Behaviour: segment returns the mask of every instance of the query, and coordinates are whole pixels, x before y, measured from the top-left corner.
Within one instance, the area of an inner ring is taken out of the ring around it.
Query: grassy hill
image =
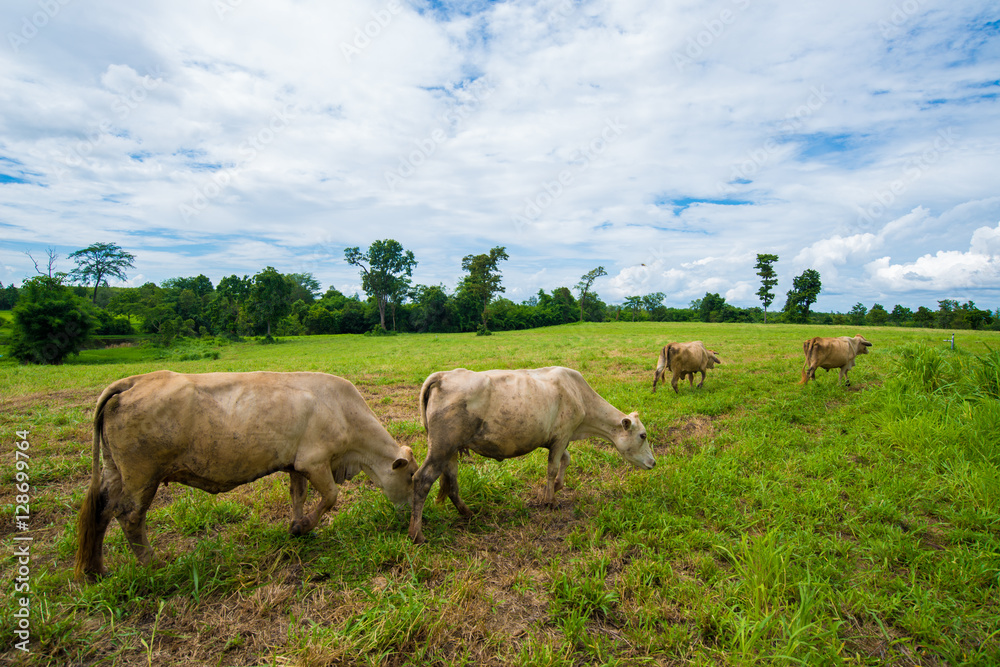
[[[852,387],[838,386],[836,371],[799,386],[803,341],[812,336],[857,333],[804,326],[626,323],[575,325],[493,335],[312,336],[268,345],[245,343],[217,347],[218,359],[136,348],[85,351],[62,367],[25,367],[0,359],[0,416],[9,442],[27,430],[30,481],[30,542],[31,655],[14,649],[17,596],[4,597],[3,656],[16,664],[418,664],[535,665],[590,664],[996,664],[1000,659],[1000,448],[1000,333],[959,331],[953,353],[942,331],[867,327],[860,331],[875,345],[851,372]],[[90,476],[92,406],[101,389],[116,378],[166,367],[179,371],[313,370],[338,374],[354,382],[392,435],[423,459],[427,441],[419,420],[417,393],[424,378],[435,370],[536,367],[548,365],[576,367],[600,394],[626,413],[637,409],[653,444],[658,466],[649,472],[630,468],[608,443],[596,440],[571,443],[572,462],[554,508],[543,507],[545,451],[501,463],[472,455],[459,462],[460,490],[475,516],[463,520],[450,504],[427,503],[424,546],[406,540],[407,521],[362,474],[343,486],[337,509],[310,536],[291,538],[287,475],[276,474],[217,497],[176,484],[161,488],[149,516],[150,540],[162,563],[140,568],[114,525],[104,547],[111,575],[92,585],[71,583],[76,513]],[[650,389],[659,347],[674,340],[703,340],[725,362],[709,373],[703,389]],[[17,501],[15,455],[9,446],[0,484],[5,544],[13,545]],[[0,560],[4,581],[17,577],[16,558]]]

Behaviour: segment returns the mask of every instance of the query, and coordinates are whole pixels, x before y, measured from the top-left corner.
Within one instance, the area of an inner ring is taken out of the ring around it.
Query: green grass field
[[[1000,333],[960,331],[952,353],[942,331],[869,327],[859,330],[875,345],[851,372],[852,387],[839,387],[835,371],[801,387],[802,342],[813,335],[853,335],[856,331],[813,327],[649,323],[577,325],[493,335],[332,336],[285,339],[275,345],[240,343],[213,348],[218,358],[134,348],[86,351],[62,367],[28,367],[0,359],[4,443],[0,482],[3,538],[0,661],[29,665],[263,665],[865,664],[1000,665],[1000,351]],[[658,458],[654,471],[633,470],[605,441],[571,443],[572,463],[554,509],[543,506],[545,451],[500,463],[473,455],[460,463],[460,491],[476,516],[463,520],[450,504],[426,504],[424,530],[429,543],[415,546],[406,539],[407,521],[362,474],[343,486],[337,509],[308,537],[291,538],[287,475],[276,474],[217,497],[176,484],[160,490],[149,516],[150,539],[162,563],[139,567],[116,524],[110,528],[104,551],[111,575],[93,584],[72,583],[76,512],[89,481],[92,406],[103,386],[120,377],[165,368],[180,371],[314,370],[337,374],[354,382],[392,435],[423,459],[427,444],[417,409],[418,386],[435,370],[539,367],[548,365],[576,367],[600,394],[624,412],[639,411]],[[651,389],[657,352],[667,342],[701,339],[723,359],[700,389]],[[30,537],[30,654],[15,649],[19,593],[12,594],[19,571],[14,536]],[[16,432],[28,430],[31,530],[16,532]]]

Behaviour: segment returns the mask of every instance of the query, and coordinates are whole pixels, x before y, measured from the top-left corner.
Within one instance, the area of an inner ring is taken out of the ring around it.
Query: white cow
[[[529,370],[496,370],[477,372],[461,369],[434,373],[427,378],[420,391],[421,418],[428,435],[428,456],[414,477],[414,496],[409,535],[415,542],[422,542],[422,511],[427,494],[435,480],[442,478],[438,502],[449,496],[459,513],[467,516],[472,514],[458,494],[457,465],[460,451],[470,450],[496,460],[522,456],[540,447],[549,449],[545,502],[551,504],[562,485],[570,457],[566,449],[571,441],[597,436],[611,442],[626,460],[641,469],[652,469],[655,463],[646,432],[636,413],[627,415],[612,406],[595,392],[577,371],[559,366]]]
[[[381,424],[352,383],[342,378],[322,373],[282,373],[268,372],[188,374],[160,371],[116,380],[101,393],[94,414],[92,479],[80,512],[76,578],[104,573],[102,548],[105,534],[112,517],[118,520],[136,557],[145,564],[153,557],[146,533],[145,515],[161,483],[177,482],[218,494],[277,471],[289,472],[293,510],[292,535],[309,532],[336,502],[339,484],[362,469],[383,490],[391,502],[405,508],[412,499],[412,477],[418,466],[409,447],[398,445]],[[308,517],[302,515],[308,481],[322,498]]]

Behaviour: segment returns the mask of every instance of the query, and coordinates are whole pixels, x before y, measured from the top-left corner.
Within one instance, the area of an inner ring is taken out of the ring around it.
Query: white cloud
[[[851,260],[858,256],[865,257],[875,248],[881,245],[878,237],[870,233],[865,233],[844,237],[837,235],[816,242],[801,251],[795,256],[793,263],[798,269],[813,268],[829,279],[839,277],[837,267],[847,264]]]
[[[968,251],[939,251],[933,254],[925,254],[912,262],[893,264],[890,257],[881,257],[869,263],[866,267],[875,286],[888,292],[903,292],[913,290],[941,293],[946,296],[956,291],[964,292],[984,288],[995,290],[1000,283],[1000,223],[995,228],[981,227],[973,233]]]
[[[605,300],[664,290],[671,305],[683,305],[711,290],[740,305],[757,305],[754,253],[778,253],[779,291],[809,263],[829,280],[817,308],[843,310],[867,295],[865,266],[887,254],[889,267],[944,252],[972,258],[965,246],[975,230],[998,219],[994,169],[1000,149],[996,91],[997,45],[980,39],[981,2],[928,0],[884,35],[893,7],[859,1],[796,8],[771,0],[666,5],[645,0],[542,1],[449,5],[371,0],[348,3],[304,1],[134,4],[69,2],[27,43],[0,53],[0,223],[3,227],[0,278],[7,285],[34,273],[22,252],[58,244],[61,255],[99,240],[118,242],[141,258],[136,270],[156,282],[183,274],[255,273],[270,263],[287,272],[309,266],[324,286],[357,284],[357,272],[343,262],[343,247],[394,237],[417,254],[416,282],[456,286],[462,256],[504,244],[512,258],[503,272],[509,296],[574,285],[583,273],[602,264],[611,275],[597,284]],[[11,0],[0,9],[0,24],[14,26],[38,10],[36,0]],[[934,147],[944,130],[951,139],[913,175],[913,161]],[[526,225],[512,222],[531,202],[540,210]],[[410,172],[391,190],[385,174],[403,167]],[[488,82],[489,94],[475,94],[475,81]],[[274,116],[288,110],[289,121],[275,128]],[[981,236],[974,247],[992,248],[992,237]],[[906,281],[884,283],[917,290]]]

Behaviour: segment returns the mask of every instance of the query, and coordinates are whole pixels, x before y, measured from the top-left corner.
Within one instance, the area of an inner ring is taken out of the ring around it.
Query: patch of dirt
[[[100,392],[91,389],[83,390],[77,388],[45,392],[39,392],[0,400],[0,412],[9,414],[15,412],[27,415],[32,413],[30,408],[39,404],[51,407],[57,405],[64,408],[80,407],[85,406],[92,408],[96,402]]]
[[[663,439],[672,446],[683,446],[686,452],[693,453],[715,437],[716,429],[714,423],[719,418],[702,415],[697,415],[666,429]]]

